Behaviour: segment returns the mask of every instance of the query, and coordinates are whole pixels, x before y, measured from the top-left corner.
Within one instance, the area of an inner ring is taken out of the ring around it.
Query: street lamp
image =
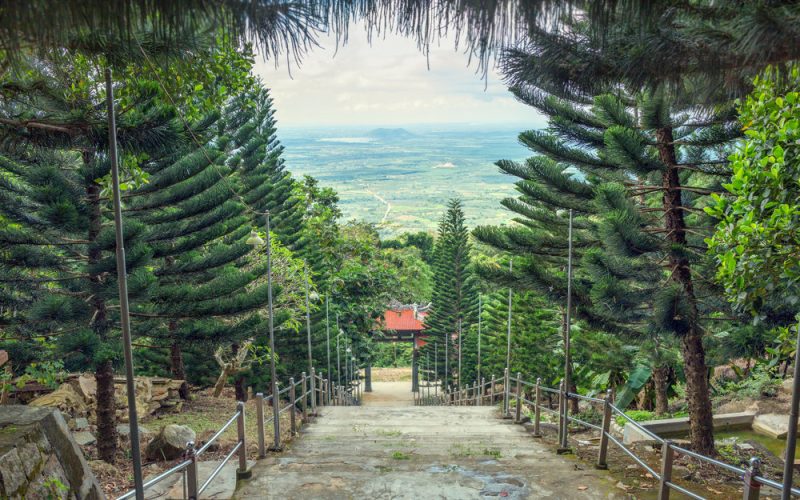
[[[314,403],[316,396],[315,379],[314,375],[312,350],[311,333],[310,310],[310,301],[311,297],[309,291],[310,282],[309,281],[307,265],[304,265],[305,297],[306,313],[308,364],[308,375],[311,376],[310,383],[310,391],[312,402],[312,407],[316,407]],[[314,291],[313,296],[314,301],[318,299],[318,295]]]
[[[573,233],[573,210],[569,209],[568,237],[567,285],[567,295],[565,321],[564,347],[565,351],[564,380],[564,403],[562,420],[561,439],[560,445],[562,453],[569,450],[567,431],[568,427],[568,396],[571,385],[571,355],[570,350],[572,294],[572,255],[573,247],[572,243]]]
[[[349,389],[352,379],[352,364],[350,359],[351,357],[350,355],[352,351],[350,347],[348,346],[345,351],[347,355],[345,359],[346,365],[346,380]]]
[[[277,380],[275,358],[274,335],[273,306],[272,281],[271,254],[270,217],[269,211],[265,213],[266,233],[266,242],[262,239],[256,231],[252,231],[250,236],[245,242],[257,248],[262,246],[266,246],[267,258],[267,280],[268,302],[268,313],[270,360],[271,384],[271,389],[273,408],[273,420],[274,440],[272,448],[274,451],[280,450],[280,437],[279,430],[280,404],[277,392]]]
[[[326,375],[328,380],[328,391],[330,391],[330,384],[332,383],[331,368],[331,361],[330,340],[329,317],[329,298],[327,293],[325,298],[326,314],[326,342],[327,364],[327,371]]]

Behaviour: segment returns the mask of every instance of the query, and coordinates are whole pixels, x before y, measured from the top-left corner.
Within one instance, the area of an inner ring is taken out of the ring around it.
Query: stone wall
[[[104,499],[104,497],[79,448],[72,438],[65,421],[58,410],[18,405],[1,405],[0,410],[0,498],[18,499],[51,498],[64,498],[86,500]]]

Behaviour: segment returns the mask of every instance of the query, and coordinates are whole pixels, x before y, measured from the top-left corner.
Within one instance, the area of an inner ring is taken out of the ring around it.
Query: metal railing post
[[[476,406],[480,406],[480,399],[481,395],[479,390],[478,383],[479,382],[475,381],[473,387],[473,393],[474,403],[472,403]],[[482,389],[482,385],[481,387],[480,389]]]
[[[296,394],[294,378],[293,377],[289,379],[289,399],[290,421],[290,430],[291,436],[295,436],[297,434],[296,415],[296,408],[295,404],[296,398]]]
[[[541,417],[541,378],[537,378],[535,387],[534,404],[534,430],[533,437],[541,438],[542,436],[540,427]]]
[[[308,391],[307,376],[305,372],[301,372],[301,409],[303,417],[303,422],[308,422],[309,415],[308,412],[308,401],[310,395],[313,403],[314,393]]]
[[[257,432],[258,452],[259,459],[266,457],[264,419],[264,400],[263,393],[256,393]]]
[[[480,383],[480,400],[479,405],[483,406],[484,404],[485,390],[486,385],[485,382],[485,378],[481,378]]]
[[[198,491],[199,487],[198,483],[197,466],[196,453],[194,445],[195,443],[191,441],[187,443],[187,448],[185,453],[186,457],[190,462],[186,470],[186,478],[187,496],[189,500],[196,500],[198,497]]]
[[[658,498],[660,500],[668,500],[670,496],[670,489],[668,483],[671,482],[673,460],[674,454],[670,440],[664,440],[662,447],[662,455],[661,474]]]
[[[315,369],[312,365],[311,372],[310,386],[311,402],[311,414],[316,416],[317,412],[316,407],[317,409],[317,401],[316,382],[316,378]],[[305,399],[305,389],[304,391],[304,401]]]
[[[515,419],[515,423],[519,424],[521,421],[522,394],[522,390],[521,373],[517,372],[516,398]]]
[[[608,468],[607,461],[608,439],[608,435],[610,431],[610,426],[612,415],[612,393],[611,389],[608,389],[605,397],[603,409],[603,416],[598,457],[596,468],[604,470]]]
[[[237,455],[238,453],[239,466],[236,472],[237,479],[247,479],[251,476],[251,472],[247,467],[247,452],[245,428],[245,403],[241,401],[237,403],[238,418],[237,419],[237,436],[240,446]]]
[[[558,388],[558,417],[557,421],[558,425],[558,442],[560,446],[563,441],[563,435],[564,429],[563,414],[564,394],[563,387],[564,385],[563,380],[560,380]]]
[[[490,405],[490,406],[494,406],[495,400],[495,390],[496,382],[495,375],[492,375],[491,380],[489,391]]]
[[[281,451],[281,442],[280,419],[280,396],[279,383],[277,380],[274,385],[276,390],[272,396],[273,424],[273,444],[272,451]]]
[[[750,459],[749,464],[744,475],[744,489],[743,500],[758,500],[760,496],[760,492],[761,484],[756,481],[755,478],[760,475],[761,460],[757,456]]]
[[[503,403],[503,418],[510,418],[509,410],[510,386],[510,377],[508,368],[505,368],[504,371],[503,394],[504,394]]]

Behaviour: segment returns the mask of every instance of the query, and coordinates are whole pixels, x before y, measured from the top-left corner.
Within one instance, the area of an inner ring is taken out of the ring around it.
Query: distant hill
[[[412,133],[403,128],[377,128],[370,131],[367,135],[372,138],[377,139],[395,140],[415,137],[415,134]]]

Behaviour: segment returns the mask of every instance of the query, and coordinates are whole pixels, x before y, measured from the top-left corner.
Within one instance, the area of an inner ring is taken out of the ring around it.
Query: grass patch
[[[410,454],[405,453],[401,451],[394,451],[391,455],[393,459],[398,460],[409,460],[410,458]]]
[[[483,455],[494,458],[495,459],[499,459],[503,456],[502,455],[499,449],[491,449],[485,448],[483,451]]]
[[[384,430],[382,429],[377,431],[377,435],[384,437],[400,437],[402,436],[402,432],[398,430],[390,431]]]

